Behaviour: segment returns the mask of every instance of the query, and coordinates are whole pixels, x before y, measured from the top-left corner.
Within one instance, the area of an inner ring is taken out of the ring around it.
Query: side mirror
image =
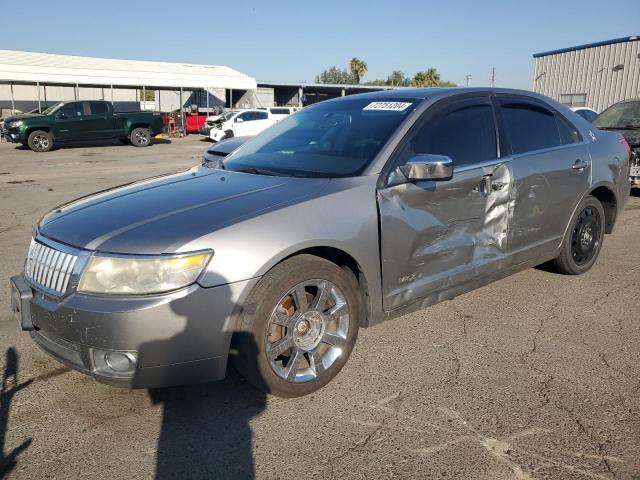
[[[244,122],[243,118],[236,118],[235,121],[236,123],[240,123]]]
[[[451,158],[447,156],[434,154],[419,154],[410,159],[406,164],[399,167],[399,169],[409,182],[428,180],[437,181],[451,180],[453,174],[453,162]]]

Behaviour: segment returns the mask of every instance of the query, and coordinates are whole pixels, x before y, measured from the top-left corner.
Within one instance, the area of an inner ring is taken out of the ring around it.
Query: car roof
[[[347,101],[355,96],[359,99],[365,99],[369,98],[373,101],[388,101],[396,99],[414,100],[418,101],[455,95],[459,95],[473,93],[487,93],[523,95],[548,101],[549,98],[534,92],[526,90],[503,88],[475,87],[442,87],[412,88],[397,88],[381,91],[370,92],[350,95],[329,100],[326,102],[341,101]]]

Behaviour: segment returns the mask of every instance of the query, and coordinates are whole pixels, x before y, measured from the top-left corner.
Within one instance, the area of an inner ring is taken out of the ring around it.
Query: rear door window
[[[90,114],[93,115],[104,115],[108,113],[108,107],[106,103],[100,102],[90,102],[89,106],[90,108]]]
[[[536,103],[513,99],[505,99],[500,102],[500,109],[506,142],[513,154],[517,154],[559,146],[563,143],[560,137],[559,127],[554,112]]]

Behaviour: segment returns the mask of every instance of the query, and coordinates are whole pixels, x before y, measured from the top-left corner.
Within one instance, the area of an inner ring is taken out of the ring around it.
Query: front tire
[[[51,150],[53,146],[53,139],[52,135],[48,132],[44,131],[33,131],[28,138],[27,144],[30,149],[35,152],[47,152]]]
[[[145,147],[151,145],[151,134],[148,128],[136,128],[132,130],[129,138],[132,144],[137,147]]]
[[[604,237],[605,225],[605,217],[604,210],[600,202],[594,196],[587,196],[581,203],[577,209],[564,240],[560,254],[553,262],[556,270],[560,273],[571,275],[578,275],[586,272],[593,266],[601,250]]]
[[[261,279],[249,296],[239,322],[239,330],[234,336],[233,345],[238,354],[232,359],[236,367],[250,382],[263,391],[282,397],[299,397],[318,390],[336,376],[346,362],[355,344],[357,336],[360,311],[360,295],[356,279],[352,272],[341,268],[335,264],[319,257],[305,254],[293,257],[276,266]]]

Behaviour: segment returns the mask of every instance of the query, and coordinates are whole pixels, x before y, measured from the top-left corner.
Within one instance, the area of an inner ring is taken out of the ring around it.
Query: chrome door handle
[[[492,174],[487,174],[482,177],[479,187],[479,190],[482,196],[486,197],[492,193]]]
[[[580,171],[584,170],[588,165],[588,163],[580,160],[579,158],[578,160],[574,161],[576,162],[572,165],[572,169]]]

